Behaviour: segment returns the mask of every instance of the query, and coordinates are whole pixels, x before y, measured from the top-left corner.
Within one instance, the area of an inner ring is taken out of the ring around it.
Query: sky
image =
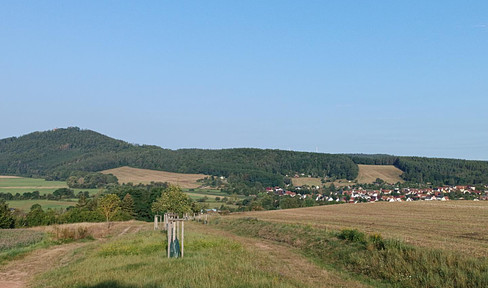
[[[156,145],[166,148],[219,148],[249,147],[332,153],[369,153],[488,160],[488,1],[283,1],[10,1],[0,0],[0,138],[23,135],[32,132],[72,126],[93,130],[131,143]]]

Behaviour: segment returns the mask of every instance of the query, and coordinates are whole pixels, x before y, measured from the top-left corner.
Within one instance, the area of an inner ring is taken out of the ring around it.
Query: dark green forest
[[[283,185],[285,175],[292,175],[296,173],[302,173],[316,177],[330,177],[354,180],[358,174],[358,164],[394,165],[404,172],[403,177],[406,181],[418,183],[447,184],[471,184],[488,183],[488,162],[448,159],[394,156],[381,154],[372,155],[362,154],[331,154],[243,148],[218,150],[190,149],[171,150],[149,145],[136,145],[112,138],[93,131],[72,127],[42,132],[35,132],[19,137],[13,137],[0,140],[0,174],[45,178],[49,180],[66,180],[71,176],[86,175],[86,172],[94,172],[124,166],[184,173],[197,173],[228,177],[235,183],[252,186],[258,183],[263,186],[274,186]],[[81,183],[72,183],[76,186]]]

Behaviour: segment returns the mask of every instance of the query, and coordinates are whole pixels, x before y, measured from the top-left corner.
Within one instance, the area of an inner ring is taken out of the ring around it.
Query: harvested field
[[[22,178],[17,176],[12,176],[0,175],[0,179],[9,179]]]
[[[107,174],[111,174],[115,175],[118,179],[120,183],[127,183],[131,182],[135,184],[141,183],[144,184],[148,184],[151,182],[168,182],[172,184],[178,185],[183,188],[196,188],[201,185],[196,181],[208,176],[203,174],[186,174],[169,172],[152,170],[146,169],[141,169],[125,166],[117,168],[101,171],[101,173]]]
[[[411,244],[432,248],[453,250],[476,256],[488,256],[488,229],[486,229],[486,219],[488,219],[488,202],[457,201],[439,202],[431,202],[420,201],[392,203],[386,202],[355,204],[346,204],[282,210],[238,213],[229,217],[241,217],[245,216],[256,217],[261,220],[290,223],[302,223],[333,230],[340,230],[346,228],[355,228],[367,233],[381,233],[384,237],[402,240]]]
[[[382,179],[388,183],[404,182],[400,176],[403,172],[399,169],[392,165],[358,165],[359,169],[359,174],[356,180],[359,183],[372,183],[378,178]]]
[[[292,178],[292,184],[295,186],[302,186],[306,185],[311,186],[317,186],[322,187],[323,185],[322,181],[321,183],[321,178],[307,177],[302,177],[298,178]]]

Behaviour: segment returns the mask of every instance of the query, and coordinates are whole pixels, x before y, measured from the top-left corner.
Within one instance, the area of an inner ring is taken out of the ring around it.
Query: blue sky
[[[0,139],[60,127],[75,126],[100,132],[132,143],[153,144],[167,148],[212,148],[251,147],[338,153],[379,153],[488,160],[488,1],[274,1],[0,1]]]

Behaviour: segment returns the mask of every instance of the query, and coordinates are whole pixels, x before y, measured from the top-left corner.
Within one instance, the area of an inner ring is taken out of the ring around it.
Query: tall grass
[[[330,232],[310,226],[274,223],[260,221],[254,218],[232,219],[220,219],[216,222],[218,226],[242,235],[252,236],[286,243],[299,248],[310,256],[341,269],[359,274],[400,287],[488,287],[488,261],[484,258],[475,258],[443,250],[423,248],[410,245],[398,240],[384,239],[379,234],[367,235],[356,230],[345,230],[338,232]]]
[[[46,233],[42,232],[23,229],[0,229],[0,264],[13,259],[34,249],[40,245],[46,237]]]

